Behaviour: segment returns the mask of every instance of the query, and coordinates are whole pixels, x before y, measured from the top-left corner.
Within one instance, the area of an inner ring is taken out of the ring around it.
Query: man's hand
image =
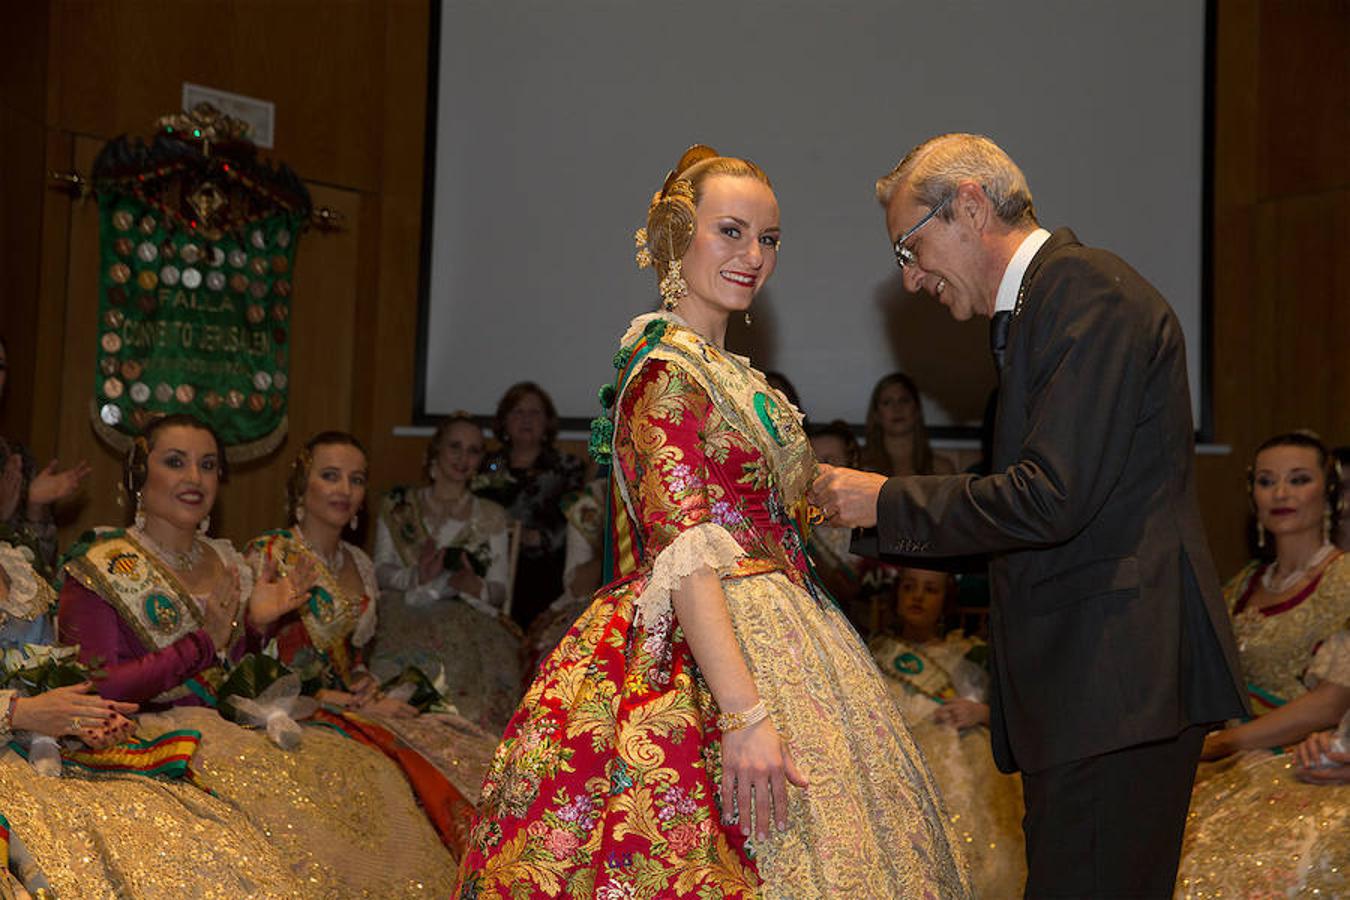
[[[819,468],[820,472],[808,493],[809,500],[821,509],[829,524],[852,527],[871,527],[877,523],[877,503],[880,491],[887,478],[881,475],[821,464]]]

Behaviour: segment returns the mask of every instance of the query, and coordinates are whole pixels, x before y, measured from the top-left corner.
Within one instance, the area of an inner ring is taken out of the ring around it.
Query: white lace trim
[[[1327,681],[1350,688],[1350,631],[1343,630],[1330,637],[1318,648],[1308,669],[1306,679],[1311,688],[1323,681]]]
[[[242,614],[246,611],[255,583],[255,572],[253,566],[234,546],[227,538],[204,538],[204,542],[216,552],[227,571],[238,571],[240,594],[239,603],[236,614]]]
[[[3,570],[9,586],[8,595],[1,612],[30,622],[48,611],[55,601],[55,595],[51,586],[33,571],[31,553],[25,548],[17,547],[5,542],[0,542],[0,566]]]
[[[720,575],[730,569],[746,552],[720,524],[703,523],[685,531],[660,552],[654,561],[648,582],[636,601],[637,615],[641,621],[652,622],[671,610],[671,594],[687,576],[704,567],[710,568]]]
[[[377,617],[377,609],[379,594],[379,589],[372,560],[364,551],[355,545],[344,541],[343,544],[354,561],[369,600],[365,609],[361,614],[354,629],[351,640],[354,646],[361,647],[368,643],[374,636],[378,622]]]

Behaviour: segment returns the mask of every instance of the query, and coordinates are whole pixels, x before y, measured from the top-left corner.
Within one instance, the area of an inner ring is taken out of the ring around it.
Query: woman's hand
[[[115,714],[129,715],[137,710],[136,704],[107,700],[95,693],[91,682],[83,683],[50,690],[36,696],[18,698],[14,711],[12,726],[14,730],[30,731],[56,738],[68,735],[81,736],[86,729],[102,725]]]
[[[299,555],[283,576],[275,559],[267,559],[255,583],[249,602],[249,619],[256,628],[263,628],[304,604],[318,577],[318,565],[309,555]]]
[[[981,725],[987,725],[989,720],[989,706],[966,698],[957,698],[947,702],[934,712],[932,717],[935,723],[949,725],[959,730]]]
[[[432,580],[444,570],[444,553],[433,540],[427,539],[422,546],[417,566],[418,584],[424,584]]]
[[[231,569],[226,577],[217,579],[213,588],[208,595],[201,599],[203,626],[211,639],[216,650],[223,651],[227,649],[230,637],[238,624],[238,613],[240,585],[238,572]]]
[[[1205,739],[1200,757],[1202,761],[1211,761],[1223,758],[1237,752],[1240,748],[1235,745],[1232,736],[1232,729],[1225,728],[1209,733]]]
[[[785,830],[788,824],[786,783],[805,789],[809,783],[795,764],[789,751],[769,719],[764,719],[754,725],[723,734],[721,802],[724,825],[739,822],[742,835],[749,836],[754,828],[758,840],[768,838],[770,818],[769,807],[772,802],[774,820],[779,831]],[[752,789],[754,798],[754,821],[752,821]]]
[[[355,696],[348,692],[329,689],[319,689],[314,696],[320,703],[345,709],[354,707]]]
[[[82,460],[74,466],[62,472],[57,471],[58,461],[53,459],[47,466],[35,474],[29,486],[28,497],[29,507],[43,507],[70,497],[77,491],[81,483],[93,470],[87,461]]]
[[[469,561],[467,552],[461,554],[459,566],[450,576],[448,580],[449,586],[459,593],[482,598],[484,594],[485,580],[475,573]]]
[[[1332,731],[1314,732],[1293,751],[1299,767],[1295,774],[1300,780],[1315,784],[1341,784],[1350,783],[1350,752],[1337,752],[1332,749],[1334,735]],[[1331,762],[1332,766],[1323,766],[1323,756]]]
[[[356,708],[369,714],[393,718],[414,718],[421,714],[416,708],[405,702],[383,694],[378,694],[373,700]]]

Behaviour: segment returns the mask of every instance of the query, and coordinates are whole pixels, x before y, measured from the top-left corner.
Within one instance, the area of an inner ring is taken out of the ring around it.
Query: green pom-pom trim
[[[622,370],[628,363],[632,355],[632,347],[625,347],[617,351],[613,359],[613,367],[617,370]]]
[[[599,402],[603,409],[610,409],[614,404],[616,392],[614,384],[604,384],[599,388],[598,395]]]
[[[669,324],[665,319],[658,318],[648,322],[644,329],[644,335],[654,340],[660,340]]]
[[[612,444],[614,433],[614,423],[607,417],[598,417],[592,420],[590,438],[588,444],[589,455],[600,465],[607,465],[612,457]]]

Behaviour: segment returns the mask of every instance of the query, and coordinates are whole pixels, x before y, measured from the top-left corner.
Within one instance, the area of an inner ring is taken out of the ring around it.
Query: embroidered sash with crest
[[[872,653],[882,673],[915,691],[939,703],[944,703],[957,697],[957,692],[951,676],[946,669],[920,648],[908,643],[889,640]]]
[[[417,566],[421,549],[429,536],[425,526],[418,490],[414,488],[396,487],[387,494],[381,513],[400,558],[405,566]]]
[[[198,606],[176,574],[145,548],[128,531],[112,530],[102,534],[79,556],[68,561],[64,569],[81,584],[108,602],[131,628],[148,651],[162,650],[202,627],[203,623]],[[194,694],[211,704],[215,687],[223,678],[223,673],[217,665],[154,698],[156,702],[167,703]],[[241,624],[231,636],[231,644],[238,635]]]
[[[300,619],[311,644],[326,656],[336,672],[345,680],[352,667],[349,639],[356,630],[363,611],[364,598],[344,591],[327,565],[289,530],[282,529],[269,532],[255,542],[253,548],[260,550],[283,567],[290,567],[299,556],[308,556],[314,563],[319,576],[306,601],[298,610]]]

